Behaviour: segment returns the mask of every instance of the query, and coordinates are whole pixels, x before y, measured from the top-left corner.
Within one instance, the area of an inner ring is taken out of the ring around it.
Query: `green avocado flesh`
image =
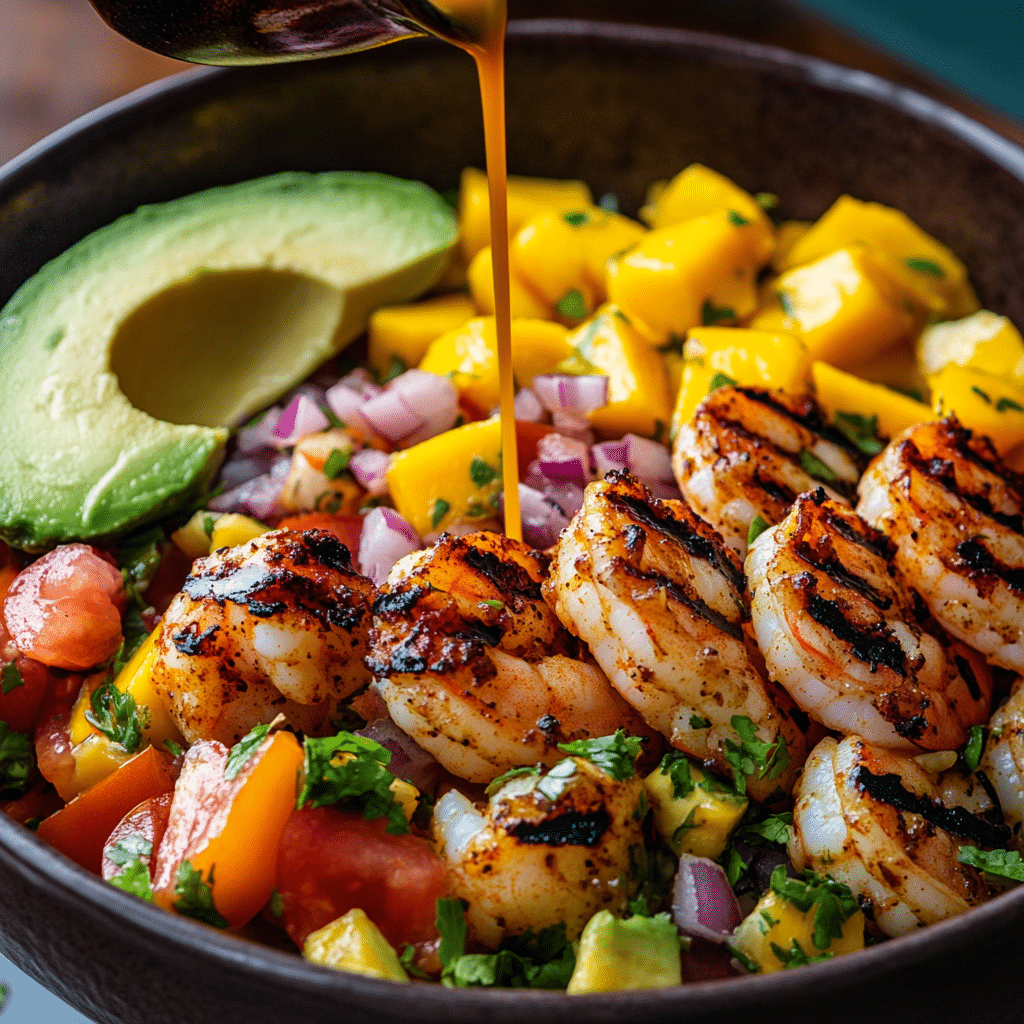
[[[229,430],[269,404],[365,330],[369,313],[380,305],[408,301],[430,288],[444,272],[458,232],[454,213],[428,186],[377,174],[346,172],[311,174],[295,172],[214,189],[136,211],[83,239],[28,280],[0,313],[0,537],[19,547],[38,550],[66,540],[111,538],[188,504],[204,491],[221,460]]]

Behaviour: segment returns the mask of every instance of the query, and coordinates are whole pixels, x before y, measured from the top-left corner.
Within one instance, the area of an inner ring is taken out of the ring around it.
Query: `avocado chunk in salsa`
[[[273,401],[365,330],[370,311],[381,305],[408,301],[433,286],[444,271],[458,233],[454,214],[441,197],[426,185],[377,174],[352,172],[287,173],[209,190],[138,210],[87,236],[28,280],[0,313],[0,538],[32,551],[73,539],[109,539],[189,504],[204,491],[219,464],[230,429]]]

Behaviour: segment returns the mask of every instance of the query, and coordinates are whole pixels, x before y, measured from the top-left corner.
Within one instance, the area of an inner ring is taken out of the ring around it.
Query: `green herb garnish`
[[[35,764],[34,745],[30,736],[10,729],[6,722],[0,721],[0,792],[12,792],[23,793],[28,790]]]
[[[976,725],[970,728],[969,738],[960,755],[963,765],[969,773],[977,769],[984,747],[984,726]]]
[[[135,753],[140,747],[142,740],[142,726],[138,709],[134,697],[128,692],[122,692],[111,682],[106,682],[93,691],[90,698],[90,706],[85,713],[86,720],[109,739],[119,744],[129,753]]]
[[[976,868],[984,872],[987,879],[995,884],[1004,885],[1008,882],[1024,882],[1024,860],[1018,852],[1001,849],[985,851],[973,846],[963,846],[958,850],[957,857],[958,861]]]
[[[735,226],[740,227],[748,225],[750,221],[734,210],[729,210],[727,215],[730,222]]]
[[[791,947],[785,951],[781,946],[773,942],[769,944],[773,953],[782,964],[785,969],[790,969],[824,961],[833,957],[832,953],[827,951],[816,955],[809,955],[805,953],[797,939],[793,938],[791,942]]]
[[[701,311],[701,322],[703,326],[712,326],[727,322],[731,323],[736,321],[736,314],[734,309],[730,307],[715,307],[711,299],[709,298],[704,300]]]
[[[996,403],[996,411],[1001,413],[1010,410],[1024,412],[1024,407],[1017,402],[1007,397],[1000,397]]]
[[[499,475],[499,470],[478,456],[472,459],[469,471],[471,481],[478,487],[483,487],[493,482]]]
[[[877,435],[877,416],[865,417],[860,414],[837,411],[834,418],[834,426],[842,434],[862,453],[869,456],[878,455],[884,448],[884,444]]]
[[[558,745],[560,749],[567,753],[587,759],[608,773],[616,781],[625,781],[633,777],[635,770],[635,759],[642,749],[643,741],[641,737],[629,736],[620,728],[613,735],[592,739],[575,741]]]
[[[346,449],[332,448],[323,466],[323,473],[329,479],[337,479],[348,467],[352,453],[350,449]]]
[[[392,355],[390,364],[388,370],[380,380],[381,385],[386,384],[407,371],[408,367],[402,359],[396,355]]]
[[[564,219],[571,227],[578,227],[588,222],[590,218],[589,214],[584,211],[574,211],[563,214]]]
[[[832,470],[820,459],[807,449],[801,449],[799,456],[799,463],[806,473],[812,477],[825,483],[836,483],[840,480],[836,473]]]
[[[441,522],[450,510],[451,506],[446,500],[438,498],[434,502],[431,515],[431,520],[432,526],[436,529]]]
[[[783,773],[791,760],[781,731],[773,743],[756,739],[758,728],[752,720],[745,716],[732,716],[729,723],[740,739],[739,744],[727,738],[724,743],[727,761],[732,767],[736,791],[743,796],[746,792],[746,777],[755,775],[759,779],[773,780]]]
[[[702,729],[709,728],[711,724],[710,720],[694,714],[690,716],[689,724],[691,729]]]
[[[523,766],[510,769],[493,779],[488,785],[485,790],[485,795],[490,796],[497,792],[508,782],[514,778],[525,776],[536,776],[541,774],[541,766]]]
[[[751,974],[759,973],[761,969],[759,964],[734,946],[726,944],[726,948],[744,971]]]
[[[747,543],[748,547],[752,545],[757,538],[765,531],[770,528],[771,524],[759,513],[751,522],[748,530]]]
[[[270,724],[262,724],[256,726],[240,740],[231,747],[227,761],[225,765],[224,776],[225,780],[233,780],[267,737],[271,728]]]
[[[214,883],[213,866],[211,866],[208,877],[208,881],[204,881],[202,872],[195,870],[188,860],[184,860],[179,866],[175,880],[174,892],[178,899],[173,903],[174,909],[183,915],[218,928],[227,928],[228,922],[216,909],[213,898],[212,887]]]
[[[665,754],[659,766],[660,774],[668,775],[672,784],[673,799],[683,799],[695,790],[695,783],[692,776],[690,762],[684,755],[677,751],[671,751]]]
[[[716,372],[712,377],[709,383],[708,393],[710,394],[716,390],[725,387],[733,387],[738,385],[737,380],[722,372]]]
[[[25,682],[23,677],[16,665],[13,661],[3,667],[2,671],[0,671],[0,685],[3,695],[7,695],[16,688],[24,686]]]
[[[827,876],[823,878],[806,869],[800,878],[787,878],[785,867],[781,865],[772,872],[770,883],[772,891],[792,904],[804,914],[815,908],[812,942],[817,950],[826,950],[834,939],[842,938],[842,925],[859,911],[859,905],[848,886]]]
[[[938,265],[932,261],[924,258],[914,257],[906,258],[906,265],[911,269],[938,278],[945,278],[945,271]]]
[[[583,296],[579,290],[573,289],[568,292],[556,303],[555,307],[560,315],[568,319],[581,319],[587,316],[588,310]]]

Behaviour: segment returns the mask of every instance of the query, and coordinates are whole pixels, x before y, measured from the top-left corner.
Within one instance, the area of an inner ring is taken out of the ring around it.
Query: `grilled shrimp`
[[[340,700],[371,680],[364,660],[374,587],[352,568],[348,549],[329,533],[318,530],[302,532],[283,530],[269,533],[238,547],[221,549],[196,562],[180,593],[173,599],[161,622],[153,675],[154,685],[187,740],[214,739],[230,746],[254,726],[283,713],[290,724],[303,731],[315,732],[324,725]]]
[[[641,719],[620,699],[578,640],[564,629],[542,599],[540,583],[547,570],[547,558],[523,544],[491,532],[457,537],[444,534],[432,548],[406,556],[395,565],[374,604],[368,664],[377,679],[376,686],[396,724],[454,774],[473,782],[486,782],[513,767],[554,762],[562,758],[557,743],[610,734],[620,727],[635,735],[649,732]]]
[[[951,416],[945,420],[917,425],[892,441],[861,479],[858,511],[865,520],[891,537],[896,546],[895,565],[926,601],[934,616],[947,630],[984,654],[992,664],[1024,673],[1024,481],[1002,464],[987,439],[976,437]]]
[[[759,515],[772,525],[784,518],[796,496],[827,480],[826,492],[835,500],[851,503],[862,468],[852,447],[836,432],[828,430],[816,401],[809,396],[796,397],[752,388],[722,387],[711,392],[698,407],[693,421],[680,429],[673,446],[672,465],[677,482],[693,510],[719,531],[726,542],[744,558],[750,524]]]
[[[979,767],[979,773],[984,773],[998,797],[1005,820],[1012,827],[1018,848],[1024,848],[1024,756],[1024,679],[1019,678],[1010,697],[993,715],[989,739]]]
[[[567,758],[545,775],[521,775],[510,780],[493,795],[486,810],[482,810],[454,788],[437,802],[433,819],[435,839],[449,867],[449,883],[453,894],[469,901],[467,916],[475,938],[486,945],[495,948],[503,937],[564,923],[568,940],[577,938],[587,920],[600,909],[625,910],[632,851],[644,848],[639,812],[643,790],[638,776],[620,783],[585,759]]]
[[[768,683],[749,658],[744,636],[743,575],[736,555],[684,502],[655,500],[635,478],[616,472],[587,488],[583,506],[560,536],[545,593],[562,622],[585,641],[619,693],[676,747],[727,777],[731,771],[728,745],[736,742],[733,717],[746,717],[758,728],[758,739],[775,745],[781,737],[787,747],[770,770],[745,781],[755,799],[764,799],[780,785],[787,793],[808,750],[807,719],[779,689]]]
[[[888,540],[820,490],[799,496],[785,521],[758,537],[746,559],[753,628],[771,678],[783,686],[806,713],[831,730],[858,735],[884,747],[912,750],[952,750],[967,741],[970,726],[986,721],[992,694],[991,673],[984,661],[964,645],[930,634],[918,624],[911,595],[890,572]]]
[[[1008,830],[956,806],[940,803],[933,779],[911,758],[872,746],[856,735],[838,741],[830,736],[820,742],[809,757],[795,789],[794,832],[788,849],[796,869],[810,868],[847,884],[883,933],[894,937],[965,911],[993,895],[977,870],[956,860],[958,850],[965,845],[1004,847]]]

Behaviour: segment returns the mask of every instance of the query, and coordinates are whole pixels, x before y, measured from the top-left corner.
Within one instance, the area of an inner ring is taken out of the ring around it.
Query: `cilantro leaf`
[[[149,902],[153,902],[153,893],[149,869],[141,860],[135,859],[126,864],[125,868],[109,879],[109,883],[119,889]]]
[[[703,326],[714,326],[726,322],[732,322],[736,321],[736,314],[734,309],[730,307],[715,307],[711,299],[708,298],[703,301],[701,312],[701,322]]]
[[[457,959],[464,955],[468,929],[463,912],[469,907],[463,900],[439,898],[436,903],[436,913],[435,924],[440,937],[438,954],[442,967],[442,976],[447,975]]]
[[[409,826],[401,806],[395,799],[390,787],[395,777],[387,768],[392,756],[389,750],[372,740],[346,732],[339,732],[335,737],[320,739],[307,736],[304,741],[304,782],[297,801],[298,808],[307,805],[313,808],[340,804],[342,809],[360,810],[366,820],[387,819],[386,831],[390,834],[407,834]]]
[[[834,417],[834,426],[842,434],[862,453],[869,456],[877,455],[884,449],[884,445],[878,436],[877,428],[878,422],[877,415],[868,417],[853,413],[837,411]]]
[[[399,960],[404,970],[411,976],[424,980],[430,980],[430,976],[416,965],[413,961],[416,953],[416,949],[412,944],[406,943],[399,957]]]
[[[570,758],[566,758],[555,765],[546,772],[536,785],[535,791],[547,799],[553,802],[557,801],[570,781],[576,774],[576,763]]]
[[[136,604],[132,603],[128,607],[122,622],[122,630],[123,640],[113,660],[111,667],[112,674],[116,677],[119,672],[124,668],[149,636],[150,631],[147,627]]]
[[[478,456],[472,459],[469,471],[471,481],[478,487],[483,487],[489,484],[499,477],[499,470],[494,467]]]
[[[746,871],[748,866],[734,846],[729,845],[723,856],[724,863],[722,865],[725,871],[730,886],[735,886],[742,874]]]
[[[256,726],[240,740],[231,747],[224,771],[224,779],[233,780],[268,736],[271,724],[262,724]]]
[[[118,866],[124,866],[143,857],[148,857],[152,855],[153,849],[152,842],[139,833],[133,833],[104,849],[104,856],[114,864]]]
[[[523,766],[510,769],[493,779],[488,785],[485,790],[485,795],[490,796],[497,792],[509,781],[514,778],[526,775],[534,776],[541,774],[541,768],[537,765],[532,766]]]
[[[980,725],[971,727],[969,738],[961,753],[961,759],[968,772],[972,772],[977,769],[984,747],[984,727]]]
[[[216,522],[216,518],[212,514],[207,514],[203,516],[202,524],[204,533],[208,539],[212,539],[213,534]]]
[[[564,220],[571,226],[578,227],[588,222],[590,218],[586,211],[574,211],[563,214]]]
[[[759,192],[754,195],[754,199],[761,208],[766,211],[777,208],[780,203],[780,199],[777,194],[768,192]]]
[[[135,753],[140,747],[142,740],[142,727],[135,699],[130,693],[120,691],[113,683],[108,681],[95,689],[90,698],[90,708],[85,711],[86,720],[113,742],[119,743],[128,753]]]
[[[195,869],[188,860],[184,860],[179,866],[175,880],[174,893],[178,898],[172,906],[181,914],[217,928],[226,928],[229,924],[216,909],[213,898],[212,887],[214,883],[213,866],[211,866],[207,882],[203,880],[202,872]]]
[[[759,973],[761,969],[759,964],[737,948],[727,943],[726,948],[743,970],[750,974]]]
[[[384,375],[379,382],[384,385],[407,371],[408,367],[404,361],[396,355],[392,355],[388,371]]]
[[[551,989],[565,989],[575,967],[575,954],[571,944],[566,941],[564,922],[535,933],[529,929],[521,935],[510,937],[502,941],[496,953],[488,954],[463,954],[456,957],[445,972],[445,983],[457,987],[493,987]]]
[[[628,736],[621,728],[616,730],[614,735],[562,744],[557,745],[564,752],[587,759],[608,773],[615,781],[624,781],[632,778],[635,772],[635,759],[642,749],[643,741],[642,737]]]
[[[745,226],[750,223],[750,221],[734,210],[728,210],[728,219],[732,225],[739,227]]]
[[[673,799],[683,799],[695,790],[695,785],[690,768],[690,762],[684,755],[677,751],[669,751],[663,758],[659,766],[660,774],[668,775],[672,784]]]
[[[770,943],[770,947],[773,953],[782,964],[785,969],[790,969],[824,961],[833,957],[833,953],[827,951],[816,955],[810,955],[806,954],[797,939],[793,938],[789,949],[785,950],[775,942]]]
[[[726,758],[732,769],[737,792],[741,795],[746,794],[746,777],[756,774],[758,779],[774,780],[783,774],[791,759],[783,735],[779,733],[774,743],[758,740],[756,736],[758,728],[747,716],[732,716],[730,723],[740,740],[739,744],[727,738],[724,743]]]
[[[759,513],[751,522],[748,531],[747,543],[749,547],[764,532],[772,525]]]
[[[588,310],[582,293],[576,289],[571,289],[554,305],[560,315],[569,319],[581,319],[587,316]]]
[[[785,845],[793,834],[793,815],[791,811],[775,814],[771,814],[762,821],[741,826],[734,835],[734,839],[742,841],[752,846],[760,846],[774,844]]]
[[[984,872],[989,880],[999,884],[1004,884],[1008,881],[1015,882],[1024,882],[1024,860],[1018,852],[1001,849],[985,851],[973,846],[963,846],[958,850],[957,857],[959,862],[972,866]]]
[[[431,515],[431,520],[432,526],[436,529],[441,522],[450,510],[451,504],[443,499],[437,498],[434,503]]]
[[[1014,400],[1007,397],[1000,397],[996,403],[996,411],[1001,413],[1010,410],[1024,412],[1024,407]]]
[[[992,400],[989,394],[976,385],[972,385],[970,390],[981,398],[985,403],[990,405],[992,404]]]
[[[708,394],[723,387],[734,387],[738,384],[737,380],[722,372],[716,372],[712,377],[709,383]]]
[[[35,756],[34,745],[29,735],[11,730],[6,722],[0,721],[0,792],[8,791],[22,793],[28,790],[35,764]]]
[[[173,757],[177,758],[182,755],[184,749],[181,745],[170,739],[164,739],[163,745]]]
[[[782,289],[778,289],[775,293],[777,299],[784,313],[788,317],[793,317],[795,314],[795,308],[792,297],[788,292]]]
[[[905,260],[907,266],[911,269],[938,278],[944,278],[945,274],[944,270],[934,262],[925,258],[915,257],[910,257]]]
[[[698,715],[692,714],[689,721],[690,728],[695,729],[703,729],[710,728],[711,721]]]
[[[3,667],[2,671],[0,671],[0,685],[3,695],[9,694],[12,690],[25,685],[25,681],[17,667],[16,663],[12,661]]]
[[[824,462],[807,449],[801,449],[799,456],[799,463],[806,473],[812,477],[825,483],[837,483],[839,479],[835,472],[828,467]]]
[[[323,466],[323,473],[329,479],[337,479],[348,467],[352,452],[351,449],[332,448]]]
[[[842,925],[857,913],[859,905],[848,886],[827,876],[823,878],[806,869],[800,879],[787,878],[785,866],[780,865],[772,873],[770,883],[771,890],[792,904],[804,914],[815,907],[813,944],[817,950],[827,950],[832,940],[842,938]]]

